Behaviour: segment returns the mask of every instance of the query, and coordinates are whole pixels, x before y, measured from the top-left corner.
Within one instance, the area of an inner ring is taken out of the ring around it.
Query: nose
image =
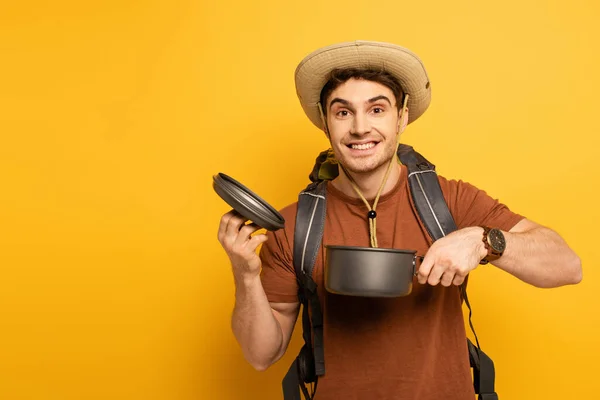
[[[371,131],[371,129],[369,121],[366,115],[357,112],[354,117],[351,129],[351,134],[359,135],[363,135]]]

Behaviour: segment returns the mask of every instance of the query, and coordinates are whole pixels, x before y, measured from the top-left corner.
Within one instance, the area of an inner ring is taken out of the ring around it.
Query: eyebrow
[[[346,100],[339,98],[334,98],[330,103],[329,108],[330,108],[336,103],[340,103],[346,106],[349,106],[350,103]]]
[[[379,95],[379,96],[374,97],[368,100],[369,103],[373,103],[380,100],[384,100],[388,102],[390,105],[390,106],[392,105],[391,102],[388,97],[387,97],[383,95]]]
[[[390,100],[389,99],[389,98],[384,95],[380,95],[367,100],[367,103],[373,103],[380,100],[384,100],[388,102],[391,106],[392,105]],[[334,98],[330,103],[329,109],[330,108],[336,103],[340,103],[344,105],[345,106],[350,106],[350,104],[348,101],[341,98]]]

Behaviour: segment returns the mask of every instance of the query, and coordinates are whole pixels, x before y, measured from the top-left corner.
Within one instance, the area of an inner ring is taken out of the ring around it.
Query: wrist
[[[506,248],[506,240],[504,234],[500,229],[496,228],[491,228],[486,226],[482,226],[483,231],[481,239],[485,249],[485,254],[479,263],[484,265],[494,261],[500,258],[503,254]]]
[[[485,243],[483,239],[485,231],[483,227],[476,227],[475,232],[476,230],[476,251],[478,256],[478,260],[480,261],[484,259],[488,254],[488,251],[486,247]]]
[[[254,286],[260,282],[260,274],[254,273],[238,273],[234,275],[234,280],[236,288],[242,289]]]

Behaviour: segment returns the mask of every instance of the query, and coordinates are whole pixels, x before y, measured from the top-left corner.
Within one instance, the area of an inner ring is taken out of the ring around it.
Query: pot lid
[[[285,220],[281,214],[264,200],[238,181],[223,173],[219,173],[213,176],[213,188],[218,195],[235,210],[244,217],[261,227],[271,231],[275,231],[284,227]]]

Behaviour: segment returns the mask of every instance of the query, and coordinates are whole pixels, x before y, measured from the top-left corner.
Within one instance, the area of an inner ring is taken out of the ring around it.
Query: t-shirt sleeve
[[[275,232],[267,231],[268,240],[263,244],[259,253],[262,263],[261,279],[263,287],[269,302],[282,302],[287,303],[298,302],[298,285],[296,279],[292,258],[292,254],[285,228]]]
[[[509,207],[498,200],[492,197],[483,190],[479,189],[473,185],[461,180],[450,180],[440,177],[440,184],[451,212],[459,229],[472,226],[489,226],[493,228],[498,228],[504,231],[508,231],[515,225],[525,217],[509,209]]]

